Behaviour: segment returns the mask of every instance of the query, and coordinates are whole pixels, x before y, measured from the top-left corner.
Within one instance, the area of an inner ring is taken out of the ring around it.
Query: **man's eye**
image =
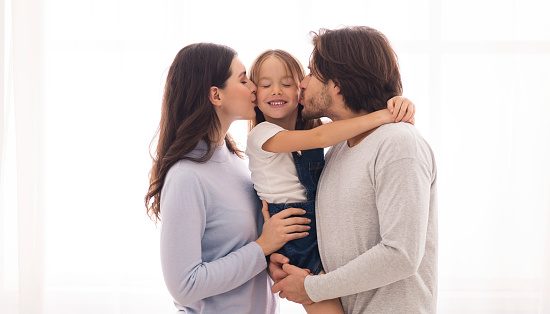
[[[261,86],[263,88],[267,88],[271,86],[269,85],[265,85]]]

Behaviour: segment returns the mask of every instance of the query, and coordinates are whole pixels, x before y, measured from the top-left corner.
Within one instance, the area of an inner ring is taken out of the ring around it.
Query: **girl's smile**
[[[259,73],[257,96],[257,103],[265,118],[269,122],[274,123],[286,129],[294,129],[296,121],[298,110],[299,82],[293,77],[279,58],[275,57],[268,57],[261,65]]]

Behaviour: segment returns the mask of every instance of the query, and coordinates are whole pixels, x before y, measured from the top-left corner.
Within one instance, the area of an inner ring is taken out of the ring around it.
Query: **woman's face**
[[[256,100],[256,85],[247,78],[245,67],[238,58],[234,58],[231,65],[231,75],[226,82],[226,87],[220,90],[220,95],[222,102],[220,109],[220,113],[231,122],[237,120],[247,120],[255,118],[255,113],[254,109]]]

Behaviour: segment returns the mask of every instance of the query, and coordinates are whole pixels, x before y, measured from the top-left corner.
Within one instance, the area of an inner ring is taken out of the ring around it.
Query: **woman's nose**
[[[252,93],[256,93],[257,91],[257,87],[255,83],[251,81],[249,83],[249,89],[250,89]]]

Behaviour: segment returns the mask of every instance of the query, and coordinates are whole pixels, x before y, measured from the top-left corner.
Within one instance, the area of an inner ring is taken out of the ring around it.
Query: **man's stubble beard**
[[[324,85],[320,93],[317,94],[307,100],[305,98],[301,101],[304,108],[302,110],[302,117],[305,119],[315,119],[323,117],[329,116],[330,109],[332,105],[332,100],[328,92],[328,86]]]

